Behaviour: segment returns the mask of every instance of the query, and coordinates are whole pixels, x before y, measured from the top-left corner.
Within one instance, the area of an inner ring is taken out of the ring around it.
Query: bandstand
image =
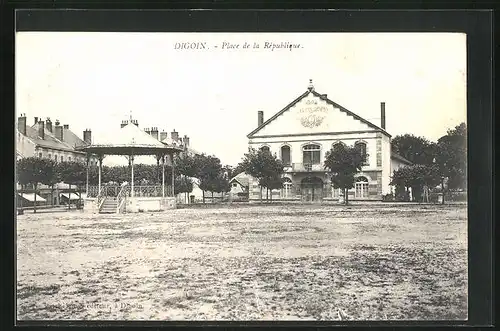
[[[120,128],[108,133],[108,138],[96,141],[79,149],[90,155],[98,156],[98,186],[89,186],[88,161],[87,157],[87,174],[86,187],[87,195],[84,201],[84,211],[91,213],[115,213],[161,211],[175,208],[174,182],[175,176],[173,159],[175,154],[183,151],[182,146],[166,141],[160,141],[143,131],[135,123],[130,123]],[[103,158],[107,155],[121,155],[128,159],[130,170],[130,183],[111,185],[102,185],[102,166]],[[147,155],[156,156],[158,169],[161,163],[161,185],[134,185],[134,157]],[[166,186],[165,169],[167,157],[171,160],[172,169],[171,186]]]

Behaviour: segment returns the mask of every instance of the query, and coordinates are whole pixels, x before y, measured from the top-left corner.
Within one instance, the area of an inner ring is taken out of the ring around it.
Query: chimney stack
[[[128,123],[128,121],[126,120],[122,120],[120,128],[121,127],[122,128],[126,126]]]
[[[385,102],[381,102],[381,128],[385,130],[386,128],[386,121],[385,106]]]
[[[190,140],[188,136],[186,134],[184,137],[184,145],[187,147],[189,147],[189,142]]]
[[[258,111],[258,127],[259,127],[263,124],[264,120],[264,112],[262,111]]]
[[[19,132],[20,132],[24,135],[26,135],[26,118],[25,114],[21,114],[18,118],[18,128]]]
[[[153,127],[152,129],[151,127],[151,136],[158,140],[158,129],[157,127]]]
[[[171,133],[171,139],[174,141],[178,141],[179,135],[178,137],[178,132],[175,131],[175,128]]]
[[[56,120],[55,125],[55,136],[58,140],[63,141],[63,128],[58,120]]]
[[[38,122],[38,117],[34,117],[34,124],[36,125]]]
[[[69,129],[69,125],[67,124],[65,124],[63,125],[64,129]]]
[[[131,123],[137,126],[138,126],[138,121],[136,120],[131,120]]]
[[[164,131],[160,132],[160,141],[162,141],[166,139],[168,135],[168,133]]]
[[[83,131],[83,138],[84,142],[90,145],[91,143],[91,130],[89,129],[85,129],[87,130]]]
[[[45,125],[44,121],[39,121],[38,124],[38,134],[41,139],[44,139],[44,135]]]
[[[48,131],[52,133],[53,132],[52,123],[49,117],[47,117],[46,122],[46,127]]]
[[[149,135],[151,135],[151,130],[149,128],[145,128],[144,131]]]

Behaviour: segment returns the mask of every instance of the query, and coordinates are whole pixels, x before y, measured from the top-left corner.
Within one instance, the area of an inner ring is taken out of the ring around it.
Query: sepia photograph
[[[467,39],[465,33],[347,33],[83,32],[25,31],[15,33],[15,170],[16,318],[21,321],[411,321],[468,320],[467,120]]]

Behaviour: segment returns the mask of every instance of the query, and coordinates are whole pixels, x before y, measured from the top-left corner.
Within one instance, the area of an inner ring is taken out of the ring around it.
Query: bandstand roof
[[[183,150],[182,146],[178,146],[159,141],[139,128],[139,127],[132,123],[130,123],[121,128],[111,129],[101,136],[96,137],[91,145],[83,146],[79,148],[80,150],[96,154],[119,155],[153,155],[160,154],[177,153]]]

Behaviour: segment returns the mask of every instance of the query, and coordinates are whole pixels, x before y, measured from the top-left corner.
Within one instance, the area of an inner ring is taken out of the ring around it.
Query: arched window
[[[284,165],[290,165],[291,161],[290,147],[286,145],[285,145],[281,147],[281,161],[282,161]]]
[[[270,152],[270,148],[267,146],[263,146],[259,149],[262,151],[266,152]]]
[[[365,163],[364,161],[363,165],[367,165],[368,164],[367,151],[367,147],[366,143],[362,142],[357,142],[356,141],[355,146],[360,152],[361,154],[365,159]]]
[[[336,150],[335,149],[346,145],[342,142],[340,141],[336,141],[338,142],[334,142],[332,145],[332,149]]]
[[[320,154],[321,148],[319,145],[315,144],[309,144],[304,146],[303,147],[303,161],[304,165],[320,164]]]
[[[283,180],[283,187],[281,191],[281,194],[283,198],[287,198],[291,197],[292,193],[292,182],[289,177],[284,177]]]
[[[59,156],[55,155],[54,154],[55,162],[57,162],[58,158],[58,157]]]
[[[366,177],[362,176],[356,178],[355,187],[355,197],[358,198],[366,198],[369,196],[368,191],[368,180]]]

